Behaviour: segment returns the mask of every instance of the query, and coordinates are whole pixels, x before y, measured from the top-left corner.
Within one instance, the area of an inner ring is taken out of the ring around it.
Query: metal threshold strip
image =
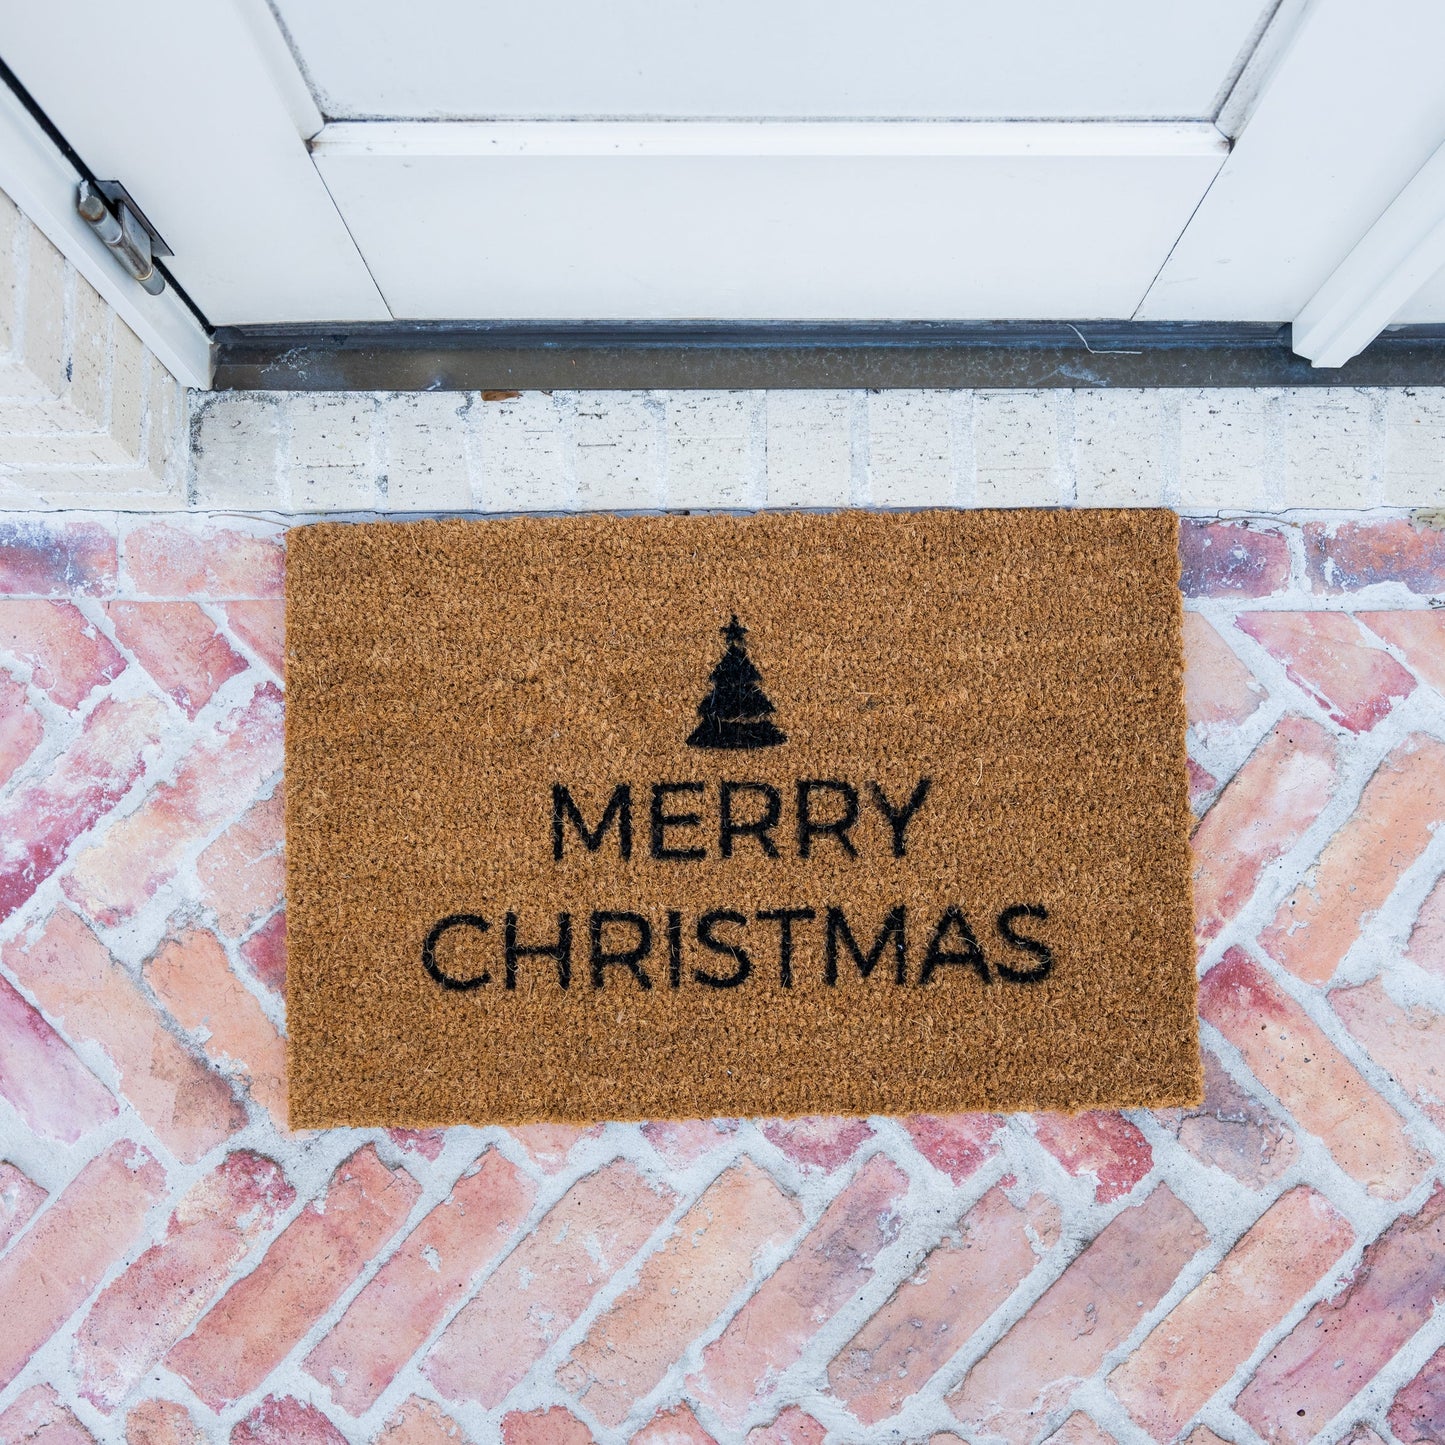
[[[1387,332],[1342,368],[1316,368],[1290,350],[1288,326],[1205,323],[663,323],[430,322],[223,327],[215,332],[217,389],[330,391],[933,388],[1101,388],[1445,385],[1445,327],[1406,327]]]

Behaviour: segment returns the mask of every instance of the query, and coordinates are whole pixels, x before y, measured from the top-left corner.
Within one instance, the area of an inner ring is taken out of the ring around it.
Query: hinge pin
[[[133,278],[150,294],[158,296],[165,288],[165,278],[154,266],[150,235],[125,202],[118,202],[114,213],[104,199],[85,179],[79,185],[76,204],[78,214],[85,220]]]

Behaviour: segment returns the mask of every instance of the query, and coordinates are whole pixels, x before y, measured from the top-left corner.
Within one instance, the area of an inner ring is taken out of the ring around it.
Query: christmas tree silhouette
[[[727,643],[726,651],[710,675],[711,688],[696,710],[702,721],[686,741],[689,746],[713,749],[752,749],[776,745],[786,741],[786,735],[769,719],[776,709],[761,688],[761,675],[747,654],[744,641],[747,631],[733,614],[728,626],[720,630]]]

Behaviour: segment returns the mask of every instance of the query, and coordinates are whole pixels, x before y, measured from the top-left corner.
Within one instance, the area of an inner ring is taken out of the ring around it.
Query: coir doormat
[[[1181,1105],[1199,1100],[1175,516],[1162,511],[1009,512],[551,519],[310,526],[290,532],[287,589],[287,802],[291,1123],[308,1126]]]

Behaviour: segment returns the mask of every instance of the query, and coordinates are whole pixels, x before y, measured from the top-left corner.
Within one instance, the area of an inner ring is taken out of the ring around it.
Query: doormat
[[[311,525],[288,534],[286,739],[291,1123],[297,1127],[1187,1105],[1201,1098],[1190,887],[1176,519],[1171,512],[1092,510],[617,517]]]

